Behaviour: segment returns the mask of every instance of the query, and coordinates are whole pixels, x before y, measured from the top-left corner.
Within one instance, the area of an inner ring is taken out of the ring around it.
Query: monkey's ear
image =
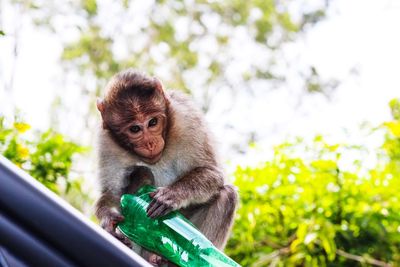
[[[101,112],[99,113],[103,113],[105,109],[103,100],[99,98],[98,98],[96,103],[97,107],[97,109]]]
[[[163,90],[164,92],[164,87],[162,83],[158,78],[154,77],[153,78],[155,82],[156,88],[156,89],[162,92]]]
[[[103,121],[102,125],[103,129],[107,129],[106,122],[105,124],[104,117],[104,113],[105,109],[104,102],[103,100],[98,98],[96,102],[97,108],[101,114],[102,119],[103,117]]]

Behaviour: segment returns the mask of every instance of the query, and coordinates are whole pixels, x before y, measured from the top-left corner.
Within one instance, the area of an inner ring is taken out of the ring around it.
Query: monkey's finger
[[[162,264],[168,263],[166,262],[164,263],[164,261],[162,257],[154,253],[150,253],[150,255],[148,255],[147,259],[149,263],[150,263],[154,266],[162,266]]]
[[[121,242],[129,248],[133,248],[131,247],[133,246],[131,241],[126,237],[124,237],[118,240],[122,241]]]
[[[161,206],[150,215],[150,218],[154,219],[162,216],[164,213],[164,212],[169,208],[164,205],[163,205]]]
[[[158,266],[163,266],[169,263],[168,262],[168,261],[162,257],[160,256],[158,256],[157,261]]]
[[[171,207],[167,206],[167,209],[166,209],[161,213],[158,215],[156,216],[159,217],[166,215],[172,211],[174,209]]]
[[[125,245],[130,248],[132,247],[132,243],[126,236],[121,233],[117,232],[114,232],[114,237],[115,237]]]
[[[116,231],[116,230],[112,223],[110,223],[109,226],[106,227],[105,230],[114,237],[119,240],[123,243],[128,246],[131,246],[129,239],[126,237],[121,233]]]
[[[154,218],[160,217],[166,215],[174,210],[174,208],[170,205],[166,204],[162,204],[162,209],[161,207],[156,210],[153,212],[151,217]]]
[[[164,204],[160,203],[160,204],[156,206],[158,207],[152,208],[152,209],[148,211],[148,216],[152,218],[155,218],[159,216],[164,210],[168,208],[168,206]]]
[[[158,201],[154,201],[154,204],[152,206],[148,208],[147,213],[147,214],[150,218],[151,216],[154,212],[156,210],[159,208],[163,205],[162,203]]]
[[[125,217],[124,219],[124,216],[118,213],[114,213],[112,216],[112,220],[117,223],[117,222],[121,222],[124,221]]]
[[[155,208],[156,208],[160,205],[162,204],[160,203],[155,199],[153,199],[150,203],[147,209],[147,213],[149,214],[149,212]]]
[[[113,232],[114,234],[114,229],[115,229],[112,223],[109,223],[107,224],[103,227],[105,231],[106,231],[111,234],[114,235]]]
[[[153,194],[153,198],[155,198],[156,199],[161,197],[170,192],[171,191],[166,188],[160,188],[156,191],[151,193],[155,193]]]

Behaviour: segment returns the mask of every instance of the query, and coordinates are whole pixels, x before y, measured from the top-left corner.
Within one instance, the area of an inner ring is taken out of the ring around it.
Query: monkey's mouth
[[[147,157],[143,157],[143,161],[147,162],[145,163],[153,164],[157,162],[161,159],[162,153],[162,151],[158,153],[159,154],[149,156]]]

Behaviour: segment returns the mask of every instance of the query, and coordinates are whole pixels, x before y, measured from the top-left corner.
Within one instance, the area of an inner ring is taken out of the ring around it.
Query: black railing
[[[114,266],[150,266],[143,259],[106,233],[76,210],[23,171],[19,169],[6,159],[0,155],[0,251],[3,258],[0,262],[0,266],[37,266],[41,267],[48,266],[85,266],[92,267],[105,266],[109,267]],[[8,255],[10,263],[4,262],[4,254]]]

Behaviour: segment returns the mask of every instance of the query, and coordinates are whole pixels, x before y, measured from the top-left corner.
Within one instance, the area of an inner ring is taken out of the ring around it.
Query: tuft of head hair
[[[108,104],[117,103],[128,100],[133,98],[142,101],[148,101],[158,97],[162,96],[162,86],[159,80],[156,78],[148,76],[142,72],[132,69],[128,69],[117,74],[113,77],[107,86],[106,91],[105,102]]]

